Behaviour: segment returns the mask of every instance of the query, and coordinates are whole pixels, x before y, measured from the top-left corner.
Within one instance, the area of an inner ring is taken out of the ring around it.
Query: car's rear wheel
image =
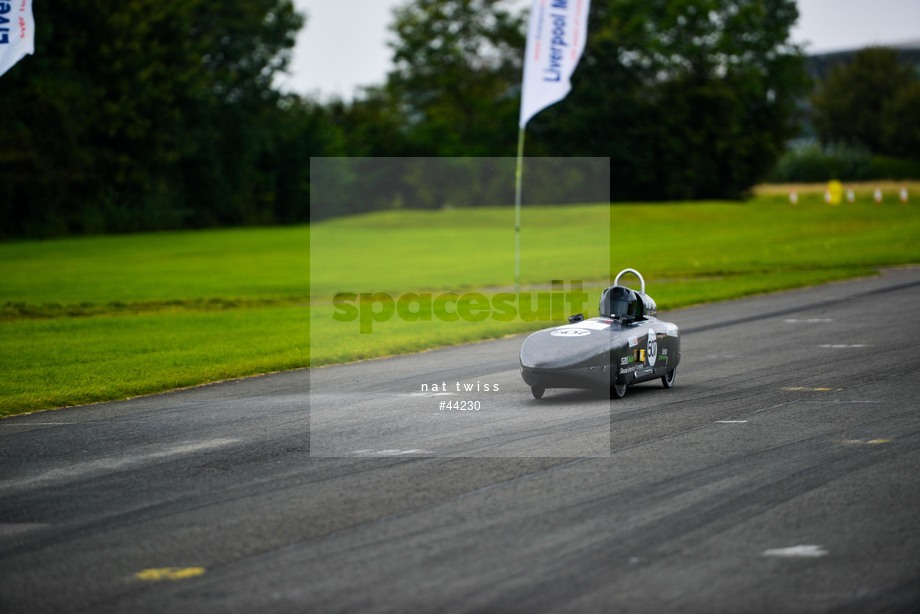
[[[667,372],[661,379],[664,388],[668,389],[672,388],[676,379],[676,368]]]
[[[532,386],[531,390],[533,397],[538,400],[542,398],[545,392],[545,388],[537,386]]]
[[[619,384],[621,383],[612,382],[610,388],[612,398],[621,399],[625,396],[627,386],[625,383]]]

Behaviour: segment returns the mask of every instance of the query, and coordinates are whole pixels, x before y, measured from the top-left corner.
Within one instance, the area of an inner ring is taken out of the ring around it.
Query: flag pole
[[[516,175],[515,216],[515,261],[514,274],[516,291],[520,291],[521,279],[520,252],[521,200],[525,127],[529,120],[543,109],[565,98],[571,88],[571,74],[575,69],[585,47],[590,6],[590,0],[552,0],[532,0],[523,66]]]
[[[525,128],[521,126],[519,132],[517,159],[515,177],[516,182],[515,189],[515,255],[514,270],[515,292],[520,292],[520,244],[522,187],[523,157],[525,133]]]

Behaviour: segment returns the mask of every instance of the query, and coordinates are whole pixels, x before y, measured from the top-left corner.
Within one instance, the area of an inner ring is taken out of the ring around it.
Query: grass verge
[[[374,334],[360,334],[357,322],[335,322],[332,298],[337,292],[480,292],[488,295],[509,290],[513,283],[513,212],[505,207],[461,210],[384,212],[329,221],[309,227],[188,232],[0,244],[0,415],[121,398],[252,374],[380,356],[505,335],[550,325],[548,321],[498,320],[416,323],[393,318],[374,326]],[[915,201],[903,206],[891,195],[881,206],[871,203],[871,186],[859,187],[856,204],[825,206],[820,189],[800,190],[798,206],[788,204],[788,186],[761,189],[749,203],[724,202],[524,208],[522,272],[525,287],[546,287],[551,280],[583,280],[589,295],[585,313],[593,315],[599,291],[621,267],[641,270],[661,310],[870,274],[879,267],[920,262],[920,184],[907,185]]]

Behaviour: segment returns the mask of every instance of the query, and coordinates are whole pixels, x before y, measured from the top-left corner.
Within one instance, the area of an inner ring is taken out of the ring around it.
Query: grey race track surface
[[[891,270],[878,277],[662,314],[681,326],[683,357],[674,390],[650,383],[630,389],[621,402],[587,392],[551,390],[542,401],[534,401],[515,368],[521,337],[351,365],[273,375],[122,402],[34,414],[0,421],[0,612],[439,612],[443,611],[726,612],[917,612],[920,603],[920,268]],[[436,403],[465,396],[421,396],[421,383],[497,383],[499,391],[476,393],[483,410],[473,413],[438,411]],[[150,581],[134,575],[149,568],[204,568],[196,578]]]

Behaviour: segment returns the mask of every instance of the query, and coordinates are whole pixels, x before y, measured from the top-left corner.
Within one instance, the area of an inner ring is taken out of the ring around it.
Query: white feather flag
[[[0,0],[0,76],[5,73],[25,55],[34,53],[34,20],[32,10],[32,0]]]
[[[524,63],[520,120],[519,125],[522,130],[531,118],[545,108],[563,99],[571,89],[570,78],[577,65],[585,47],[590,0],[534,0],[531,9]]]

